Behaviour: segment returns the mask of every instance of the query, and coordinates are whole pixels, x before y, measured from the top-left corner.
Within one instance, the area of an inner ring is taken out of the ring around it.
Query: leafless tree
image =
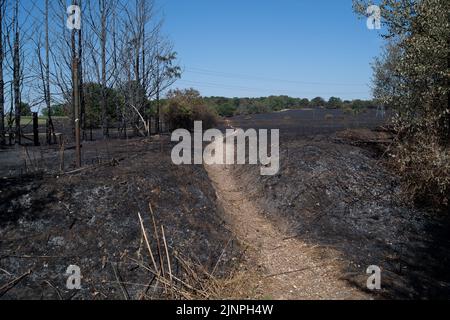
[[[77,45],[79,42],[79,40],[77,44],[76,37],[80,35],[76,29],[72,29],[71,36],[72,60],[72,101],[74,118],[75,130],[76,159],[76,166],[81,168],[81,152],[80,117],[80,99],[79,80],[80,72],[79,74],[80,57],[78,56],[79,52]],[[73,0],[72,5],[78,5],[77,0]]]
[[[96,1],[88,1],[87,12],[88,10],[88,20],[91,34],[88,38],[87,45],[89,52],[89,59],[92,66],[96,69],[97,81],[101,86],[101,122],[104,139],[109,135],[109,126],[108,111],[110,107],[108,104],[107,90],[111,83],[114,72],[114,60],[113,62],[114,49],[111,28],[114,28],[115,11],[117,4],[117,0],[100,0]]]
[[[20,123],[21,119],[21,107],[20,84],[21,81],[20,76],[20,44],[19,15],[19,0],[15,1],[13,22],[14,30],[13,58],[13,83],[14,97],[15,119],[15,143],[20,145],[21,141],[21,127]]]
[[[161,34],[162,21],[157,18],[153,1],[135,0],[133,5],[124,6],[125,18],[122,22],[123,24],[121,52],[122,84],[121,88],[124,92],[126,105],[131,112],[130,117],[134,119],[134,127],[139,127],[137,122],[141,123],[146,133],[150,133],[148,114],[149,102],[156,99],[156,130],[159,131],[159,123],[160,107],[159,100],[161,92],[168,88],[179,75],[181,70],[175,63],[176,56],[169,41],[162,39]]]
[[[48,121],[48,143],[55,142],[56,138],[53,117],[56,104],[66,106],[71,112],[74,137],[76,133],[77,121],[85,134],[86,123],[97,101],[92,102],[92,96],[88,94],[93,85],[101,89],[100,98],[93,97],[99,101],[101,113],[99,117],[104,137],[108,136],[108,129],[115,117],[121,132],[127,133],[127,126],[144,135],[150,135],[151,117],[155,117],[156,131],[159,132],[160,98],[166,89],[179,77],[180,69],[176,64],[176,55],[170,42],[161,35],[161,22],[153,0],[84,0],[60,0],[25,3],[19,0],[0,0],[0,32],[3,36],[0,46],[0,143],[4,145],[6,134],[6,105],[11,104],[8,123],[10,134],[15,143],[20,143],[22,129],[20,123],[22,99],[34,108],[41,107],[47,109]],[[82,12],[82,29],[74,31],[67,28],[67,9],[70,4],[80,5]],[[33,17],[33,22],[24,21],[26,14]],[[119,95],[117,99],[111,99],[110,93]]]
[[[0,145],[6,145],[5,126],[5,110],[4,103],[5,105],[4,88],[3,65],[4,58],[3,39],[3,20],[6,4],[6,0],[0,0]]]
[[[181,68],[173,62],[177,61],[176,60],[176,52],[174,52],[171,45],[167,40],[161,44],[158,43],[156,47],[156,67],[152,76],[152,87],[154,92],[156,105],[156,132],[159,133],[160,131],[160,98],[161,92],[163,92],[173,84],[181,75]],[[151,97],[154,93],[150,92]]]
[[[50,81],[50,54],[49,47],[50,49],[49,30],[49,0],[45,0],[45,6],[43,14],[44,16],[45,49],[45,58],[42,58],[41,53],[42,46],[41,43],[41,37],[38,37],[37,44],[37,53],[39,68],[40,77],[42,84],[42,89],[46,107],[47,109],[48,124],[47,133],[47,141],[50,145],[53,139],[53,143],[56,143],[56,138],[54,126],[52,116],[51,96]]]

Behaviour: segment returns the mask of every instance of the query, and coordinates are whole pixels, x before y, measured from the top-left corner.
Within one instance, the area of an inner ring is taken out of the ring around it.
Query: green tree
[[[384,35],[389,41],[382,56],[374,61],[374,94],[376,98],[395,108],[398,114],[398,120],[410,133],[425,130],[438,136],[443,141],[449,141],[450,135],[450,113],[448,105],[450,89],[449,83],[450,71],[450,24],[449,20],[450,2],[446,0],[412,0],[408,1],[392,0],[384,0],[380,2],[381,14],[386,30]],[[361,14],[365,13],[365,9],[369,5],[369,1],[354,0],[354,7]]]
[[[450,110],[449,106],[450,90],[449,82],[450,74],[450,23],[449,18],[450,0],[383,0],[379,4],[385,30],[383,36],[388,39],[384,53],[373,63],[374,75],[374,97],[379,101],[395,109],[394,126],[398,133],[398,138],[391,154],[404,178],[406,189],[415,200],[433,201],[433,203],[446,206],[450,203]],[[354,0],[354,9],[363,16],[370,1]]]
[[[117,112],[116,103],[123,101],[118,91],[112,88],[107,88],[103,91],[101,84],[91,82],[91,83],[84,83],[85,99],[85,120],[88,127],[100,127],[102,124],[103,116],[104,116],[103,112],[104,102],[102,104],[103,94],[105,94],[107,101],[106,105],[107,107],[106,111],[106,115],[109,121],[116,121],[118,117]]]
[[[20,115],[23,116],[32,116],[32,112],[31,107],[28,103],[22,102],[20,104]]]
[[[166,120],[170,123],[172,129],[183,128],[190,130],[193,129],[194,121],[203,121],[203,128],[210,128],[217,124],[217,114],[212,108],[208,107],[198,91],[191,88],[182,90],[178,89],[168,91],[166,103],[164,110]]]
[[[329,101],[328,99],[327,107],[332,108],[341,108],[343,105],[343,103],[341,99],[336,97],[330,97]]]
[[[62,104],[57,104],[59,105],[53,105],[51,108],[52,113],[52,117],[56,116],[57,117],[61,117],[68,116],[70,113],[67,106]],[[48,116],[48,110],[47,108],[43,108],[42,111],[42,115],[46,117]]]
[[[326,101],[321,97],[317,97],[313,99],[310,102],[310,106],[315,107],[324,107],[326,105]]]
[[[298,103],[298,106],[302,108],[308,107],[310,104],[310,103],[309,99],[305,98],[301,99],[300,99]]]

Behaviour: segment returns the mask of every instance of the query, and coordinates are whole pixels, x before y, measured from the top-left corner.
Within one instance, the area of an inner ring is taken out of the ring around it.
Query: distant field
[[[22,116],[21,119],[21,126],[32,125],[32,116]],[[38,117],[38,125],[46,125],[46,123],[47,117],[40,116],[42,117]],[[52,117],[52,119],[56,120],[61,119],[68,119],[68,117]],[[14,121],[13,122],[14,124]]]
[[[301,110],[288,110],[281,112],[262,114],[242,115],[229,118],[223,123],[237,128],[248,129],[252,128],[257,129],[279,129],[282,136],[290,136],[322,134],[332,133],[341,130],[353,128],[374,128],[386,122],[389,118],[388,114],[383,115],[379,114],[376,110],[370,109],[365,110],[357,114],[348,113],[343,110],[335,109],[305,109]]]

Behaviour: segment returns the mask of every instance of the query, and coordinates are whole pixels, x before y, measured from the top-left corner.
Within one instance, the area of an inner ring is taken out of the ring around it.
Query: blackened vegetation
[[[362,290],[366,290],[366,268],[372,264],[382,267],[382,290],[374,293],[381,298],[429,298],[448,299],[450,295],[450,277],[448,273],[450,250],[449,219],[432,210],[427,211],[415,209],[412,204],[403,201],[399,177],[386,166],[381,156],[388,147],[392,137],[389,132],[354,129],[337,133],[300,137],[292,132],[281,137],[281,170],[277,176],[261,177],[257,166],[250,170],[246,167],[236,166],[234,173],[242,183],[245,192],[261,206],[263,213],[280,228],[292,237],[298,238],[322,249],[320,254],[337,258],[343,265],[343,277]]]
[[[167,292],[161,282],[155,281],[149,286],[154,275],[141,266],[151,265],[147,250],[143,241],[138,216],[139,211],[148,229],[149,238],[153,237],[152,222],[148,203],[153,205],[156,223],[164,228],[169,255],[177,254],[211,272],[215,267],[215,276],[220,278],[231,265],[233,252],[237,252],[237,247],[216,213],[215,195],[202,166],[177,167],[171,164],[167,144],[163,153],[159,142],[138,139],[130,141],[109,141],[107,146],[101,142],[95,145],[100,157],[114,157],[116,161],[104,161],[100,164],[72,174],[46,176],[38,175],[4,179],[1,190],[0,243],[0,284],[7,284],[30,270],[31,274],[25,276],[12,287],[0,293],[2,299],[129,299],[167,297]],[[66,269],[71,264],[80,266],[82,275],[82,289],[71,291],[66,288]],[[171,259],[173,276],[184,280],[184,269],[179,266],[177,258]],[[154,253],[159,252],[155,242],[150,241]]]
[[[173,166],[169,154],[172,146],[166,137],[153,137],[149,139],[107,140],[83,143],[83,168],[75,171],[73,150],[66,149],[64,174],[59,173],[59,152],[57,148],[30,148],[27,155],[19,149],[0,152],[2,184],[0,195],[0,298],[91,299],[190,298],[229,298],[231,294],[209,295],[206,282],[202,282],[201,290],[179,295],[166,288],[162,281],[169,281],[170,275],[157,280],[149,269],[152,265],[139,223],[138,211],[143,218],[152,250],[159,266],[158,256],[165,256],[164,249],[158,250],[149,207],[151,202],[158,227],[163,226],[174,277],[185,279],[186,269],[175,256],[180,256],[205,270],[200,276],[227,277],[243,252],[222,220],[222,209],[217,207],[215,192],[202,166]],[[335,261],[342,270],[342,277],[362,290],[366,290],[366,267],[376,264],[382,268],[382,290],[374,293],[381,298],[450,298],[450,277],[447,269],[450,253],[449,219],[433,210],[422,210],[403,200],[399,176],[385,162],[384,156],[392,144],[393,134],[377,126],[385,121],[372,110],[355,116],[335,110],[316,109],[237,117],[224,123],[234,127],[281,128],[281,172],[274,177],[260,177],[258,167],[240,166],[231,171],[242,184],[243,193],[257,203],[267,217],[289,237],[298,238],[319,249],[317,253],[325,261]],[[66,268],[72,264],[79,265],[82,273],[82,291],[66,290]],[[242,281],[256,275],[246,272]]]
[[[41,212],[47,203],[52,201],[53,195],[48,193],[41,188],[43,180],[42,174],[27,174],[17,177],[6,177],[2,179],[0,211],[2,214],[0,217],[0,228],[10,223],[15,223],[21,218],[27,220],[33,220],[41,218],[35,214]],[[40,196],[33,198],[29,195],[32,193]]]

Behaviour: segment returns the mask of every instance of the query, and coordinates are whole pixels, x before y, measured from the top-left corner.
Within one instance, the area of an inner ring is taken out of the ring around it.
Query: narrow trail
[[[215,188],[219,203],[223,209],[224,218],[231,230],[243,245],[247,247],[247,259],[255,264],[262,274],[261,280],[256,289],[261,298],[274,299],[302,300],[313,299],[369,299],[370,296],[353,287],[349,283],[342,279],[343,275],[338,255],[334,254],[325,254],[315,246],[306,243],[283,233],[266,218],[257,204],[247,198],[230,168],[224,165],[204,165]]]

